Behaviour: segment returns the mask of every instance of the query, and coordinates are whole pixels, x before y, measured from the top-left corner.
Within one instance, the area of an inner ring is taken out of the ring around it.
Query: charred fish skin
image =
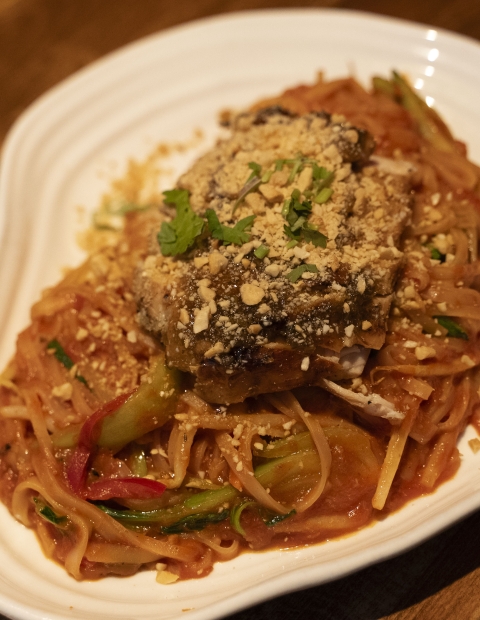
[[[362,372],[369,350],[382,347],[395,283],[404,258],[398,243],[412,211],[409,175],[394,175],[369,162],[374,142],[368,134],[350,125],[343,117],[319,113],[296,116],[277,108],[239,115],[233,123],[231,137],[219,143],[179,179],[178,188],[187,191],[192,211],[205,220],[204,230],[187,253],[166,257],[154,236],[152,250],[137,274],[135,287],[141,326],[163,339],[170,365],[195,375],[195,390],[210,403],[231,403],[262,393],[316,384],[322,379],[336,380],[357,376]],[[249,220],[243,235],[222,235],[226,229],[241,228]],[[212,211],[217,218],[212,227]]]

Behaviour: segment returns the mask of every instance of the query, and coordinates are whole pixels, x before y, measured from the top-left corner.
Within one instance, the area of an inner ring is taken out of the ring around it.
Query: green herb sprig
[[[173,256],[182,254],[192,247],[196,239],[202,234],[206,222],[194,212],[190,204],[189,197],[189,191],[177,189],[164,191],[165,203],[175,205],[176,211],[176,217],[170,222],[163,222],[160,231],[157,236],[163,256]]]
[[[290,282],[294,283],[306,272],[314,273],[318,273],[318,269],[315,265],[311,264],[304,263],[295,268],[291,271],[285,275],[285,278],[289,280]]]
[[[248,216],[238,221],[233,227],[229,227],[220,223],[217,215],[213,209],[207,209],[205,214],[208,222],[208,227],[213,237],[223,242],[224,245],[234,244],[239,245],[246,243],[250,240],[250,236],[247,231],[251,228],[256,215]]]
[[[251,174],[250,175],[247,180],[247,183],[255,177],[256,177],[260,178],[262,173],[262,169],[261,165],[256,162],[252,161],[248,163],[248,168],[252,170]]]
[[[284,231],[288,239],[298,241],[303,240],[311,243],[316,247],[326,248],[328,238],[307,222],[312,210],[312,205],[311,201],[307,200],[300,202],[300,191],[296,188],[292,193],[290,198],[285,201],[282,210],[282,214],[289,225],[284,225]]]
[[[288,184],[292,183],[296,176],[309,164],[312,168],[312,188],[303,193],[307,198],[311,198],[316,202],[320,204],[327,202],[333,193],[330,186],[334,178],[334,172],[330,171],[323,166],[319,166],[315,160],[307,157],[299,153],[294,159],[279,159],[275,161],[275,171],[281,171],[285,165],[291,167],[291,171],[287,180]]]
[[[190,249],[206,230],[216,239],[220,240],[226,245],[232,244],[241,245],[249,241],[251,236],[248,234],[256,215],[248,216],[240,220],[232,227],[221,224],[216,213],[213,209],[207,209],[205,216],[206,220],[196,214],[190,205],[189,194],[188,190],[169,190],[164,193],[166,203],[175,204],[177,215],[170,223],[164,222],[157,237],[163,256],[175,256],[183,254]]]

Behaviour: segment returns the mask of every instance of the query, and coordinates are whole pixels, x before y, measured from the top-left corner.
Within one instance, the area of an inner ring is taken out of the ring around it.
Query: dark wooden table
[[[301,6],[357,9],[417,21],[452,30],[480,40],[480,0],[325,0],[297,2],[288,0],[0,0],[0,143],[17,116],[36,98],[65,77],[103,55],[133,40],[186,21],[220,13],[246,9]],[[366,569],[349,577],[299,593],[290,594],[231,616],[229,620],[381,620],[480,620],[480,513],[477,513],[413,550],[401,556]]]

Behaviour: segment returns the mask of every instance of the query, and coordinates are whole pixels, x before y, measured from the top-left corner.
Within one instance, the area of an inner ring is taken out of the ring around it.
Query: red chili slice
[[[166,489],[165,485],[157,481],[145,478],[138,478],[132,477],[130,478],[112,478],[98,481],[93,483],[86,491],[86,498],[92,500],[106,500],[114,498],[131,499],[152,499],[160,497]]]
[[[125,393],[106,403],[96,411],[86,420],[81,429],[78,441],[78,445],[73,453],[67,469],[67,477],[71,488],[77,495],[84,496],[85,492],[84,488],[87,475],[87,470],[89,461],[94,450],[99,433],[99,422],[104,418],[117,410],[123,405],[133,392]]]
[[[77,495],[83,495],[83,491],[85,484],[87,473],[87,468],[91,455],[91,450],[85,447],[79,445],[73,453],[67,469],[67,476],[70,487]]]

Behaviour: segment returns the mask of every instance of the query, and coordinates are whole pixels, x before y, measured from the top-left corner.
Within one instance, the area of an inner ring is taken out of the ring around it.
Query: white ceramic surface
[[[76,264],[83,257],[74,240],[79,226],[77,204],[94,208],[107,185],[98,173],[114,161],[120,169],[129,156],[143,157],[155,143],[188,138],[197,126],[208,136],[200,148],[174,160],[177,173],[216,136],[216,113],[224,107],[240,107],[303,81],[312,81],[320,68],[331,78],[353,73],[365,83],[372,74],[388,74],[393,67],[407,73],[424,95],[431,98],[459,137],[469,142],[472,157],[480,161],[480,110],[478,106],[480,45],[458,36],[418,25],[353,12],[329,10],[293,10],[234,14],[193,23],[144,39],[89,66],[42,97],[18,120],[4,147],[0,181],[0,360],[2,367],[12,353],[16,333],[27,324],[29,307],[43,288],[59,279],[61,266]],[[457,476],[432,496],[418,499],[390,518],[350,537],[295,551],[248,554],[216,567],[209,578],[166,586],[156,585],[154,573],[144,573],[125,580],[109,578],[99,582],[76,583],[62,569],[44,558],[32,533],[14,521],[5,509],[0,506],[0,612],[16,620],[91,619],[101,617],[105,620],[187,618],[191,620],[211,620],[279,594],[331,580],[409,548],[480,506],[480,455],[474,456],[466,443],[474,434],[470,428],[461,441],[462,465]]]

